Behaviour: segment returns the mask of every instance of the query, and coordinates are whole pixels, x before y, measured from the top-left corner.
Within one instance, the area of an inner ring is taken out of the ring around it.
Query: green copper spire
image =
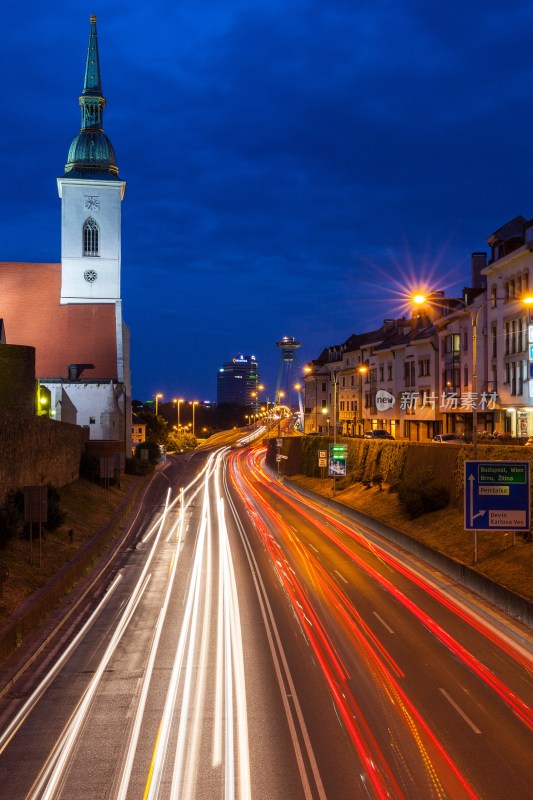
[[[85,76],[84,87],[82,95],[85,96],[89,95],[96,96],[101,98],[102,91],[101,87],[96,24],[96,15],[90,16],[90,32],[87,58]]]
[[[76,177],[102,179],[114,179],[118,177],[118,170],[115,153],[111,143],[103,131],[103,112],[106,102],[102,95],[100,73],[96,24],[96,15],[91,15],[90,20],[90,31],[84,85],[79,101],[81,107],[82,121],[81,131],[75,138],[70,147],[65,172],[65,177]]]

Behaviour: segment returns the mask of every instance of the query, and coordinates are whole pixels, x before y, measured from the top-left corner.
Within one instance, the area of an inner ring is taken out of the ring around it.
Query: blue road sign
[[[346,476],[346,460],[337,458],[329,458],[329,476],[334,477]]]
[[[464,508],[465,530],[530,530],[530,477],[529,462],[513,462],[465,461],[465,482],[464,486],[465,504]]]

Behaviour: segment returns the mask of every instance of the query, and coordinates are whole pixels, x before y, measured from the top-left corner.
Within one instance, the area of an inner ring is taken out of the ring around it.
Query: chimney
[[[481,275],[481,270],[487,266],[487,252],[475,252],[471,254],[471,287],[477,289],[486,289],[486,276]]]

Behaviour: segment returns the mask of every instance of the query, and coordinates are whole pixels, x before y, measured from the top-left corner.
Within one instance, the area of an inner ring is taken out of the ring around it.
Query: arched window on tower
[[[83,226],[83,250],[84,256],[99,256],[99,229],[97,223],[93,218],[89,217],[85,222]]]

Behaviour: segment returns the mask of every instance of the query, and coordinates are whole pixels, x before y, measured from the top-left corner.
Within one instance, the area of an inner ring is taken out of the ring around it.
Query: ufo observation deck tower
[[[297,341],[294,337],[283,337],[282,341],[275,342],[280,351],[280,361],[276,389],[276,400],[279,401],[280,391],[284,391],[287,398],[289,398],[290,394],[291,377],[293,370],[295,358],[295,351],[301,346],[301,342]]]

